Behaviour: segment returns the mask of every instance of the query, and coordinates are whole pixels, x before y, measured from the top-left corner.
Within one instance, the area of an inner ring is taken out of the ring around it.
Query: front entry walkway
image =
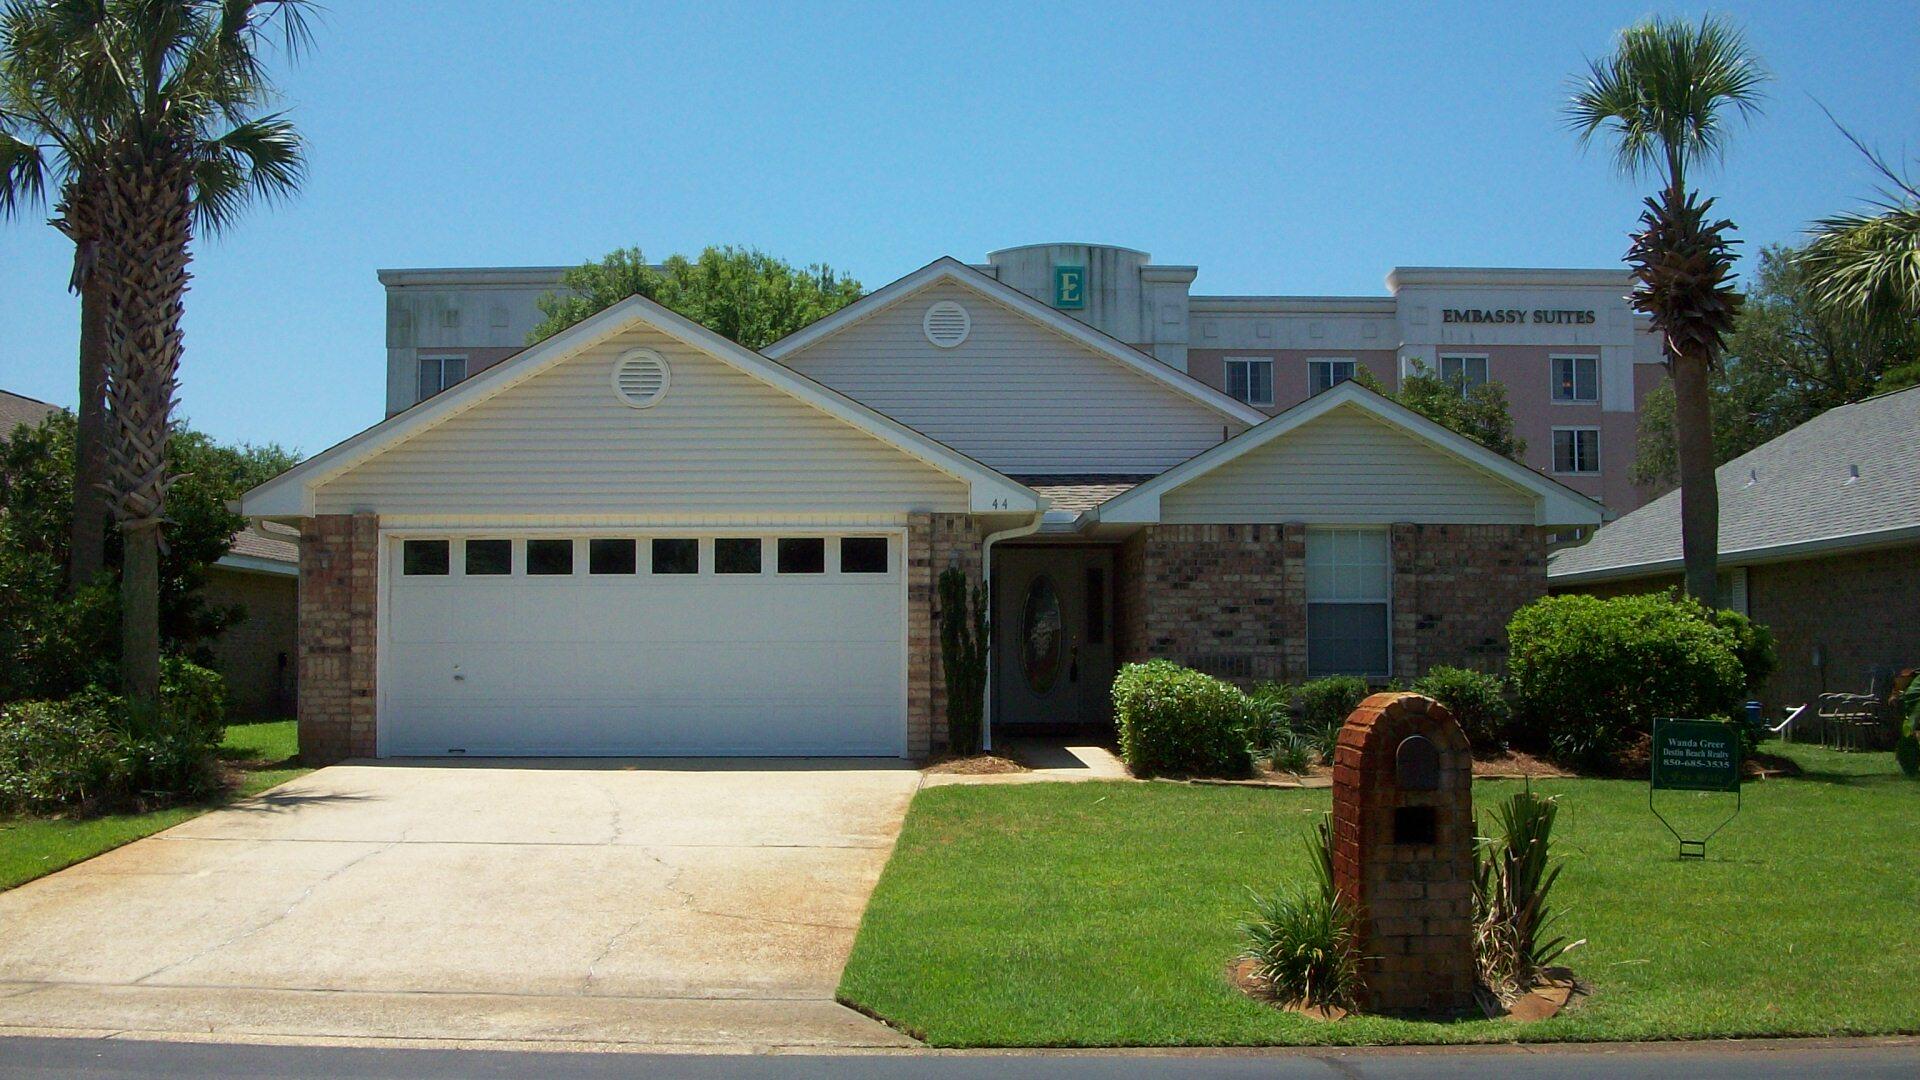
[[[517,1043],[748,1049],[913,1045],[904,1037],[832,1000],[867,898],[887,858],[920,775],[905,764],[879,761],[637,761],[342,765],[321,770],[265,794],[0,895],[0,1035],[31,1030],[98,1034]]]

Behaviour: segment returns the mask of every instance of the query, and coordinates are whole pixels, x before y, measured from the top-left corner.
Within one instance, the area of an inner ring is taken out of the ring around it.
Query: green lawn
[[[220,757],[242,772],[242,779],[232,794],[213,801],[144,813],[117,814],[75,819],[0,818],[0,890],[8,889],[193,818],[236,797],[256,794],[309,771],[294,764],[297,749],[296,722],[290,720],[228,726]]]
[[[1249,887],[1267,889],[1305,874],[1304,833],[1330,803],[1326,792],[1110,782],[928,788],[918,795],[866,915],[839,991],[842,999],[941,1046],[1138,1045],[1604,1040],[1920,1032],[1920,843],[1915,832],[1920,786],[1899,776],[1889,754],[1848,755],[1795,746],[1784,751],[1806,767],[1804,777],[1748,784],[1743,812],[1709,846],[1707,862],[1679,863],[1673,839],[1649,812],[1645,782],[1565,780],[1534,785],[1562,797],[1555,842],[1567,865],[1556,891],[1564,932],[1590,941],[1568,959],[1595,994],[1553,1020],[1522,1026],[1492,1021],[1441,1023],[1359,1018],[1324,1024],[1257,1003],[1231,988],[1226,977]],[[1731,806],[1728,797],[1662,792],[1662,807],[1704,823]],[[1519,781],[1477,782],[1482,808]]]

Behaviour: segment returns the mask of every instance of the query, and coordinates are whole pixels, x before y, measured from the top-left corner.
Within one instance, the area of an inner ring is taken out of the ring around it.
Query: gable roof
[[[1011,309],[1142,376],[1159,383],[1234,420],[1255,426],[1267,419],[1266,414],[1077,319],[1060,312],[950,256],[944,256],[764,348],[763,354],[778,361],[868,318],[929,287],[950,281]]]
[[[332,478],[629,329],[647,326],[809,405],[969,485],[971,508],[976,512],[1033,512],[1045,509],[1045,500],[1031,489],[946,446],[643,297],[632,296],[426,400],[319,453],[242,496],[240,513],[257,517],[312,515],[315,489]]]
[[[1719,557],[1725,566],[1771,561],[1789,557],[1869,548],[1907,541],[1920,542],[1920,386],[1835,408],[1718,467]],[[1557,551],[1549,559],[1549,577],[1556,584],[1645,576],[1682,570],[1679,493],[1676,489],[1597,531],[1586,544]]]
[[[18,425],[37,426],[49,416],[61,411],[61,407],[35,399],[5,391],[0,391],[0,441],[4,441]]]
[[[1150,524],[1160,521],[1160,497],[1339,408],[1355,408],[1536,498],[1535,522],[1536,526],[1592,524],[1605,520],[1606,510],[1590,498],[1378,394],[1353,381],[1346,381],[1305,401],[1082,514],[1081,527],[1097,522],[1112,524]]]

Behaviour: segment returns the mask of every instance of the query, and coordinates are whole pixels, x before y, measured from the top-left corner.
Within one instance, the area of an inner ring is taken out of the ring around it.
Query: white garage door
[[[392,539],[390,543],[379,746],[383,755],[823,755],[898,756],[905,753],[905,652],[901,538],[896,536],[476,536]]]

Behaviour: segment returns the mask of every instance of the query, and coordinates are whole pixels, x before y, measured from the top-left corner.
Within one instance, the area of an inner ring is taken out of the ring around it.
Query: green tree
[[[72,415],[61,411],[37,427],[20,427],[0,447],[0,701],[29,697],[64,697],[92,683],[115,686],[117,600],[113,589],[97,582],[69,595],[64,583],[78,424]],[[181,424],[168,443],[168,470],[180,477],[168,495],[168,544],[159,562],[159,609],[163,651],[205,662],[205,645],[244,614],[238,608],[209,606],[201,595],[209,568],[229,551],[232,537],[246,522],[227,508],[229,501],[297,463],[298,455],[276,445],[224,445]],[[109,543],[108,565],[119,562],[119,544]]]
[[[75,284],[98,305],[105,355],[104,380],[82,375],[83,403],[103,384],[106,403],[103,437],[111,478],[111,507],[124,549],[121,562],[122,686],[137,723],[158,716],[160,673],[160,550],[170,485],[167,445],[182,347],[181,324],[194,224],[230,221],[250,196],[284,194],[299,184],[303,163],[299,136],[281,114],[262,111],[275,97],[262,60],[268,34],[277,29],[290,53],[306,42],[305,0],[15,0],[0,17],[0,86],[4,86],[0,167],[11,207],[44,198],[50,186],[60,193],[63,228],[77,243]]]
[[[1477,387],[1469,387],[1462,377],[1444,378],[1418,365],[1402,379],[1399,391],[1390,391],[1366,368],[1356,368],[1355,382],[1507,457],[1518,460],[1526,449],[1526,441],[1515,433],[1508,399],[1504,385],[1493,379]]]
[[[108,159],[124,118],[97,112],[131,102],[101,84],[113,78],[110,67],[119,48],[108,37],[126,29],[118,14],[95,4],[46,2],[18,4],[0,19],[0,217],[11,217],[43,202],[51,186],[57,196],[55,226],[75,242],[70,287],[80,298],[78,483],[74,484],[68,582],[76,590],[104,568],[110,510],[108,492],[110,461],[107,440],[107,306],[99,269],[102,181],[86,169]],[[205,233],[231,227],[250,200],[290,195],[301,177],[301,149],[290,128],[271,119],[236,117],[226,131],[208,133],[198,149],[191,194],[193,223]]]
[[[1687,593],[1715,607],[1718,519],[1709,374],[1718,362],[1741,299],[1733,287],[1732,221],[1709,218],[1714,202],[1687,190],[1687,168],[1719,158],[1727,142],[1729,113],[1754,114],[1766,76],[1736,27],[1709,15],[1697,23],[1657,17],[1621,31],[1613,53],[1593,62],[1566,107],[1566,118],[1584,146],[1603,130],[1613,137],[1618,167],[1629,176],[1652,172],[1662,180],[1661,192],[1648,199],[1627,255],[1636,282],[1632,303],[1663,337],[1675,399],[1674,428],[1681,497],[1681,531]]]
[[[1711,378],[1714,461],[1719,465],[1780,435],[1832,407],[1919,381],[1920,333],[1913,327],[1870,327],[1834,313],[1815,297],[1807,268],[1796,250],[1774,245],[1761,252],[1759,266],[1727,340],[1727,354]],[[1669,488],[1676,475],[1672,388],[1662,383],[1642,402],[1636,462],[1631,476],[1636,484]]]
[[[529,335],[528,344],[536,343],[633,295],[642,295],[748,348],[758,350],[860,298],[863,292],[860,282],[821,263],[800,268],[753,248],[708,247],[694,260],[674,254],[658,267],[650,266],[639,247],[617,249],[598,261],[569,270],[562,278],[562,291],[545,294],[537,303],[545,318]]]

